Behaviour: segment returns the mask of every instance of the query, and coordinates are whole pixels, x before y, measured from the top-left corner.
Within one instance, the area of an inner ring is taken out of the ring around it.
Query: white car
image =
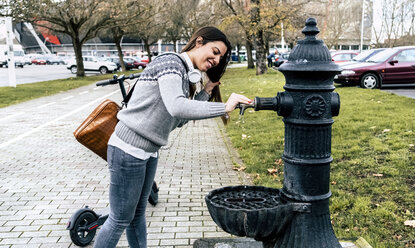
[[[109,72],[112,72],[117,70],[117,66],[115,63],[111,62],[92,56],[83,56],[83,60],[84,68],[85,71],[97,71],[101,73],[101,74],[105,74]],[[77,74],[77,69],[76,60],[71,58],[68,62],[67,67],[73,74]]]

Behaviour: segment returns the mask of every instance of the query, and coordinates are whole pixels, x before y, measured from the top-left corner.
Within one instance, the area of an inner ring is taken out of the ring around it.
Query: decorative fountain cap
[[[332,61],[331,55],[327,47],[322,40],[317,40],[316,35],[320,32],[317,26],[317,22],[315,18],[308,18],[302,32],[306,37],[305,39],[298,41],[297,45],[293,49],[290,54],[288,61],[284,63],[279,67],[279,71],[283,72],[288,71],[299,71],[340,72],[341,68]]]

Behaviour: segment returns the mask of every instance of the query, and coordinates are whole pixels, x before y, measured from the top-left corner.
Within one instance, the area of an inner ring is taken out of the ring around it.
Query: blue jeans
[[[98,233],[94,246],[96,248],[112,248],[116,246],[124,230],[127,228],[126,232],[128,243],[131,248],[143,248],[147,247],[147,239],[145,212],[148,199],[155,176],[156,172],[158,158],[151,157],[147,160],[143,160],[136,158],[113,146],[108,146],[108,151],[107,160],[109,165],[110,177],[110,188],[109,193],[110,209],[110,213],[108,218]]]

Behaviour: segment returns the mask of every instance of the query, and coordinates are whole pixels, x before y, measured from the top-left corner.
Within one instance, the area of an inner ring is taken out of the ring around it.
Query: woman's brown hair
[[[189,41],[186,45],[181,52],[186,52],[192,50],[196,45],[196,41],[198,37],[203,37],[202,43],[203,45],[209,42],[220,41],[224,42],[227,48],[225,55],[221,58],[218,65],[209,69],[206,73],[209,79],[213,82],[218,82],[225,72],[227,66],[230,59],[232,46],[224,33],[218,29],[210,26],[206,26],[199,29],[193,34]],[[212,91],[211,97],[209,101],[222,102],[219,86],[215,86]],[[226,124],[229,117],[225,116],[222,120]],[[193,95],[195,90],[192,86],[191,89],[191,95]]]

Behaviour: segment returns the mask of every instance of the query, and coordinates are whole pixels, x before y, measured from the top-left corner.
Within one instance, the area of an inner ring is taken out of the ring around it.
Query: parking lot
[[[37,65],[31,64],[33,65],[27,65],[23,68],[15,68],[16,80],[17,84],[21,84],[37,82],[58,79],[63,79],[76,76],[70,72],[66,67],[66,65]],[[8,79],[8,68],[0,68],[0,86],[9,86]],[[94,75],[98,74],[98,72],[86,72],[86,75]]]

